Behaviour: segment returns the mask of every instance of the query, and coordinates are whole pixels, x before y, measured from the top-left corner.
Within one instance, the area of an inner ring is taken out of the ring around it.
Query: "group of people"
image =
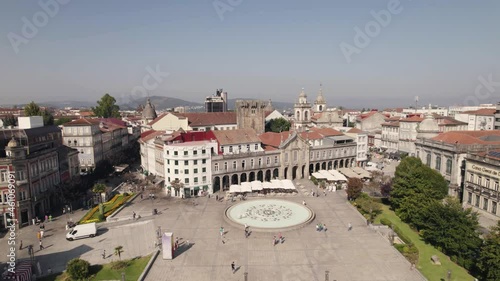
[[[251,235],[250,234],[249,228],[247,224],[245,224],[245,230],[244,228],[245,234],[245,238],[247,238]]]
[[[284,238],[281,233],[281,232],[277,235],[279,236],[274,236],[273,239],[273,246],[275,246],[277,244],[283,244],[284,242]]]
[[[326,224],[321,223],[317,223],[319,224],[316,224],[316,231],[321,232],[321,231],[325,231],[326,233],[327,229]]]

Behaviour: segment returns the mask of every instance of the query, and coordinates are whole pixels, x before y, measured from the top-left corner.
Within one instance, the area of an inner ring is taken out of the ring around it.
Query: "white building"
[[[481,104],[477,106],[465,106],[459,105],[449,106],[448,115],[449,116],[455,117],[457,115],[455,114],[462,113],[468,111],[474,111],[482,109],[495,109],[495,105],[493,104]],[[459,121],[463,121],[465,120],[461,120]],[[459,120],[458,118],[455,119]]]
[[[415,146],[415,142],[417,138],[417,129],[419,125],[423,120],[423,118],[416,116],[399,120],[399,150],[406,153],[410,156],[415,156],[416,150]]]
[[[382,134],[381,139],[382,143],[381,148],[386,149],[387,152],[395,152],[399,151],[399,135],[400,125],[399,121],[394,121],[392,122],[386,122],[381,124],[382,126]]]
[[[465,111],[460,113],[456,113],[455,116],[456,120],[464,122],[468,124],[467,129],[471,131],[482,130],[495,130],[495,113],[496,109],[482,108],[484,109],[480,109],[472,111]]]
[[[350,129],[345,132],[346,135],[351,137],[355,139],[356,145],[357,143],[356,158],[357,166],[360,167],[365,167],[366,163],[368,159],[367,154],[369,149],[368,140],[368,133],[367,133],[356,128],[348,128]]]
[[[448,116],[448,108],[444,107],[436,107],[432,108],[430,104],[428,108],[424,107],[416,109],[414,108],[405,108],[402,113],[408,115],[415,115],[432,114],[436,114],[442,116]]]

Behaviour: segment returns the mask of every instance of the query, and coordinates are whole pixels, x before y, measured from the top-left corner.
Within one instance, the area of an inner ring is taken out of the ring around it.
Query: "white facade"
[[[462,105],[454,106],[450,106],[448,112],[449,116],[456,116],[456,114],[461,113],[468,111],[473,111],[485,108],[494,109],[495,107],[495,105],[491,104],[481,104],[477,106],[460,106]],[[468,121],[460,120],[455,117],[456,119],[460,121],[466,122]]]
[[[346,133],[347,136],[353,137],[356,141],[357,147],[356,154],[356,158],[357,166],[364,167],[367,160],[368,144],[368,134],[364,132],[359,132],[361,133]]]
[[[473,131],[480,130],[494,130],[495,128],[495,120],[494,115],[473,114],[471,113],[463,112],[465,113],[459,113],[455,114],[455,118],[456,120],[468,123],[467,130]]]
[[[399,151],[399,122],[395,122],[391,123],[386,123],[382,124],[382,144],[381,148],[385,148],[389,152],[395,152]]]
[[[180,190],[171,189],[172,195],[178,197],[188,197],[197,195],[201,189],[211,194],[213,193],[212,184],[212,173],[211,169],[212,163],[212,151],[217,151],[217,141],[213,140],[211,141],[208,140],[204,141],[197,141],[181,143],[167,144],[164,145],[164,161],[166,186],[170,186],[170,182],[177,179],[183,184],[184,188]]]
[[[444,107],[432,108],[421,107],[423,108],[413,109],[415,108],[405,108],[402,113],[407,115],[416,114],[436,114],[442,116],[448,116],[448,108]]]
[[[44,126],[43,121],[43,117],[41,116],[30,116],[28,117],[18,117],[18,125],[19,129],[28,129],[32,128],[43,127]]]
[[[90,171],[95,168],[96,163],[104,159],[102,143],[102,135],[98,123],[92,122],[82,126],[81,121],[76,124],[66,123],[63,127],[63,144],[64,144],[79,151],[78,156],[82,172]]]
[[[401,119],[399,123],[400,124],[399,129],[399,149],[400,151],[408,153],[409,156],[415,156],[416,151],[415,142],[417,138],[417,129],[420,122],[410,121],[405,121],[405,119]]]

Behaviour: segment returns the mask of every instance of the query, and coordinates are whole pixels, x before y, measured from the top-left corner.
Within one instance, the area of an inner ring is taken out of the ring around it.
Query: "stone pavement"
[[[232,202],[217,202],[212,198],[198,198],[196,206],[185,201],[167,200],[168,204],[161,214],[154,217],[155,224],[164,230],[172,232],[183,241],[189,240],[190,246],[181,245],[176,257],[172,260],[163,260],[160,254],[148,275],[146,280],[174,280],[179,281],[190,280],[244,280],[244,272],[248,272],[248,280],[270,281],[311,280],[325,280],[325,271],[329,271],[329,280],[346,281],[371,281],[378,280],[395,281],[426,280],[416,269],[412,270],[409,262],[381,236],[375,231],[366,227],[365,219],[346,202],[345,192],[339,191],[315,197],[301,195],[280,198],[297,202],[304,200],[316,213],[316,218],[310,225],[300,229],[282,233],[285,238],[285,243],[272,246],[274,233],[252,233],[249,238],[245,238],[243,230],[234,228],[224,223],[223,212]],[[315,227],[316,222],[326,224],[329,229],[325,232],[316,232]],[[222,244],[218,229],[222,226],[228,231]],[[301,184],[307,185],[305,190],[310,191],[313,184],[302,179]],[[239,269],[233,275],[230,264],[234,261]],[[353,225],[352,231],[346,230],[349,223]]]

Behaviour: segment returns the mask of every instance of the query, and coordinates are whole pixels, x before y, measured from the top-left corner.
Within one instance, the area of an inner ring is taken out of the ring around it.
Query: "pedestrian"
[[[47,270],[47,272],[49,275],[52,274],[52,269],[49,267]]]
[[[31,256],[33,253],[33,247],[34,246],[30,245],[28,247],[28,254]]]
[[[64,215],[66,212],[66,208],[63,207],[62,212]]]
[[[216,201],[219,201],[219,197],[217,193],[215,199],[216,197]]]
[[[220,229],[220,233],[221,237],[222,237],[224,233],[224,229],[221,225]]]
[[[141,200],[143,199],[143,195],[142,192],[140,196]]]
[[[351,231],[352,230],[352,226],[350,222],[348,224],[348,231]]]
[[[19,250],[22,250],[23,246],[23,242],[24,241],[20,240],[20,245]]]
[[[326,190],[323,191],[325,198],[327,195]]]
[[[49,222],[53,221],[52,220],[52,215],[49,215]]]
[[[41,240],[41,235],[39,230],[37,233],[37,239],[40,240]]]
[[[44,222],[47,222],[48,220],[48,215],[45,215],[45,219]]]
[[[102,258],[105,259],[106,257],[106,252],[104,249],[102,253]]]
[[[303,200],[302,204],[305,206],[306,204],[307,203]]]
[[[323,224],[323,228],[326,233],[327,229],[326,224]]]
[[[44,229],[40,230],[40,236],[43,240],[44,236],[44,230],[42,230]]]
[[[284,241],[284,238],[281,233],[280,231],[279,236],[279,241],[282,245]]]
[[[43,240],[39,240],[39,242],[40,252],[43,248],[44,250],[44,247],[42,241]]]
[[[273,236],[273,246],[277,245],[276,244],[276,236]]]
[[[231,264],[231,268],[234,275],[236,267],[235,264],[234,260]]]
[[[137,219],[136,218],[136,214],[134,210],[133,215],[133,220]]]

